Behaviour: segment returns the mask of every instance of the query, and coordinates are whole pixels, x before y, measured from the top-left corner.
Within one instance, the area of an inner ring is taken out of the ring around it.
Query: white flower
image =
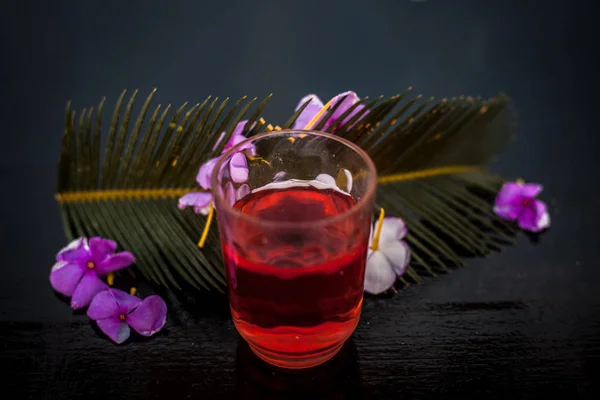
[[[347,193],[351,192],[353,184],[353,179],[352,175],[350,171],[346,169],[341,169],[338,176],[343,176],[339,183],[343,183],[345,187],[343,188],[339,187],[338,184],[333,176],[326,174],[319,174],[315,179],[315,180],[331,186],[336,187]]]
[[[398,218],[384,218],[377,243],[373,243],[373,240],[377,239],[374,234],[377,230],[377,224],[373,227],[367,259],[364,287],[365,291],[372,294],[379,294],[391,288],[398,277],[404,273],[410,261],[410,250],[406,242],[402,240],[407,234],[407,230],[403,221]]]

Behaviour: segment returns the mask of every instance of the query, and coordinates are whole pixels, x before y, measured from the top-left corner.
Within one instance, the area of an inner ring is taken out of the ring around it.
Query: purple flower
[[[384,218],[381,229],[378,243],[375,245],[376,249],[373,249],[373,232],[376,231],[376,225],[371,232],[371,244],[369,248],[367,259],[364,286],[364,290],[369,293],[374,294],[382,293],[392,287],[398,277],[404,273],[410,261],[410,250],[406,242],[402,240],[406,235],[407,231],[406,226],[402,220],[398,218]]]
[[[130,252],[121,252],[114,254],[118,244],[111,240],[94,237],[88,241],[84,236],[73,241],[56,255],[56,263],[52,268],[50,274],[50,281],[53,288],[58,292],[71,298],[71,308],[76,309],[83,308],[89,304],[96,294],[109,287],[99,277],[126,267],[135,262],[135,258]]]
[[[210,210],[210,203],[212,199],[212,196],[210,192],[190,192],[181,197],[178,202],[178,208],[183,210],[185,207],[190,206],[194,207],[194,212],[198,214],[207,215]]]
[[[245,154],[252,156],[256,153],[255,144],[248,143],[240,148],[232,157],[228,165],[231,178],[234,183],[241,183],[247,181],[249,172],[247,161]],[[188,206],[193,206],[195,212],[205,215],[209,212],[212,195],[208,192],[191,192],[180,198],[178,206],[181,210]],[[197,175],[196,179],[198,183],[204,190],[211,190],[211,176],[219,157],[215,157],[202,164]],[[247,121],[241,121],[236,126],[230,138],[225,145],[222,153],[226,152],[230,148],[247,139],[242,133]],[[214,147],[214,150],[227,132],[223,132]],[[227,167],[224,164],[223,168]]]
[[[246,158],[243,152],[253,156],[256,150],[254,143],[248,143],[241,147],[237,153],[233,155],[230,161],[229,166],[231,178],[234,182],[239,183],[245,182],[248,177],[248,166]],[[197,176],[197,181],[201,187],[207,190],[211,189],[211,178],[212,172],[217,162],[218,157],[209,160],[202,165]],[[222,154],[232,147],[247,139],[242,133],[247,121],[240,121],[236,126],[230,138],[224,147]],[[220,139],[217,141],[217,145],[224,136],[226,132],[222,132]]]
[[[323,102],[315,94],[309,94],[300,100],[295,110],[297,110],[310,99],[310,102],[296,120],[293,127],[295,129],[305,129],[310,122],[324,106]],[[360,100],[355,92],[349,91],[339,94],[331,99],[331,105],[332,109],[339,101],[343,101],[323,126],[322,130],[326,130],[351,107]],[[360,118],[364,118],[368,111],[363,113],[364,105],[361,104],[355,107],[351,113],[342,121],[340,125],[345,124],[361,111],[362,114]],[[319,123],[323,117],[322,115],[315,123],[313,127]],[[334,131],[338,128],[335,126]]]
[[[236,190],[231,182],[227,182],[224,187],[223,196],[225,201],[229,206],[233,206],[237,201],[251,193],[251,189],[247,184],[243,184]]]
[[[160,296],[154,295],[148,297],[142,301],[137,297],[116,289],[108,289],[97,294],[93,299],[88,309],[87,314],[91,319],[95,320],[99,328],[110,338],[115,342],[119,344],[125,341],[130,335],[130,326],[142,336],[150,336],[161,330],[166,321],[167,306]]]
[[[135,262],[135,257],[127,251],[113,254],[117,248],[117,244],[111,240],[94,237],[88,240],[82,237],[73,241],[56,255],[56,262],[50,272],[50,282],[55,291],[71,298],[71,307],[75,310],[87,306],[97,293],[108,288],[107,284],[102,281],[99,277],[126,267]]]
[[[527,184],[520,182],[508,182],[503,185],[495,200],[494,210],[497,215],[504,219],[512,221],[516,220],[520,228],[534,232],[539,232],[550,226],[550,218],[545,202],[535,199],[543,189],[541,185],[533,183]]]

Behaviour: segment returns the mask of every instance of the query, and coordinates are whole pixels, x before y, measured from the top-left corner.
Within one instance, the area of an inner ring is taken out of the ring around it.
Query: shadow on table
[[[337,355],[328,362],[313,368],[302,370],[286,370],[271,366],[257,357],[244,340],[240,339],[238,343],[236,364],[237,380],[236,391],[239,398],[260,399],[288,399],[292,398],[313,399],[362,399],[360,371],[355,343],[352,339],[348,340]]]

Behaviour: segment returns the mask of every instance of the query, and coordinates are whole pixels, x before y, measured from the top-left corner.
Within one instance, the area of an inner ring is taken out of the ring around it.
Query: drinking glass
[[[212,173],[211,182],[227,278],[229,302],[234,324],[255,354],[267,362],[280,367],[294,369],[311,367],[322,363],[334,356],[353,332],[359,320],[362,304],[365,266],[373,215],[376,180],[375,166],[366,153],[353,143],[334,135],[313,131],[280,130],[258,135],[239,143],[219,158]]]

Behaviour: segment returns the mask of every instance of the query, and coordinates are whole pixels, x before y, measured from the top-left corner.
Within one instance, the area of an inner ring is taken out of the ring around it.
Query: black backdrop
[[[507,398],[531,398],[555,394],[581,399],[595,394],[594,369],[600,365],[600,311],[597,225],[598,165],[598,125],[593,121],[598,108],[596,8],[592,1],[448,0],[315,1],[53,1],[3,1],[0,13],[0,161],[1,203],[0,360],[10,371],[2,374],[1,383],[19,398],[67,398],[91,395],[136,398],[205,396],[273,398],[299,392],[312,397],[426,398],[454,394]],[[122,89],[139,88],[143,94],[158,87],[157,103],[203,100],[208,95],[237,97],[275,95],[266,112],[270,121],[286,118],[303,95],[313,92],[326,99],[349,88],[364,96],[392,95],[410,86],[427,96],[494,95],[503,90],[513,98],[519,113],[518,139],[492,167],[508,178],[522,178],[543,183],[553,227],[535,244],[522,235],[516,246],[484,260],[471,260],[467,269],[406,289],[393,299],[368,300],[357,334],[334,366],[298,376],[274,372],[257,363],[238,340],[222,300],[204,299],[194,314],[179,309],[164,334],[150,340],[117,348],[96,333],[83,315],[76,315],[52,293],[47,277],[55,252],[65,243],[54,199],[55,171],[66,101],[71,99],[77,109],[96,104],[105,95],[111,107]]]

